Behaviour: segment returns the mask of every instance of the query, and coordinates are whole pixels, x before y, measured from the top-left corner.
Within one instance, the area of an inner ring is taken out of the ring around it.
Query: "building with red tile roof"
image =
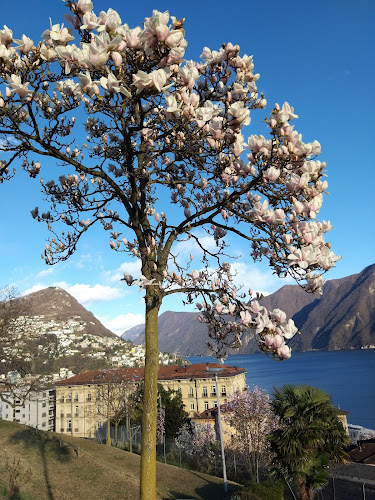
[[[88,371],[55,383],[56,393],[56,431],[70,434],[80,437],[93,437],[95,431],[103,425],[106,412],[105,408],[106,403],[102,398],[103,386],[115,385],[127,387],[131,390],[144,378],[144,367],[137,368],[120,368],[105,370]],[[221,404],[227,402],[229,395],[246,386],[245,377],[246,369],[229,365],[222,365],[218,363],[199,363],[196,364],[160,366],[158,379],[165,389],[180,390],[186,411],[193,417],[210,408],[217,406],[218,399]],[[216,374],[218,385],[219,395],[216,390]]]

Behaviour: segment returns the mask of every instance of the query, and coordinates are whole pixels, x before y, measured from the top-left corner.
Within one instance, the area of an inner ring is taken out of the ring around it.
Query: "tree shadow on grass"
[[[224,491],[224,486],[223,484],[211,481],[208,479],[193,471],[190,471],[191,474],[195,474],[197,476],[202,480],[205,480],[207,484],[204,485],[195,489],[195,495],[188,495],[184,493],[176,491],[171,491],[170,494],[174,496],[167,498],[182,499],[187,499],[222,500],[229,500],[234,493],[241,490],[243,488],[239,485],[233,484],[228,484],[228,491],[226,494]]]
[[[46,491],[48,500],[55,500],[48,470],[48,459],[52,458],[62,462],[69,462],[72,458],[75,452],[77,457],[77,450],[71,445],[54,436],[49,435],[44,432],[40,432],[35,429],[24,429],[13,434],[8,440],[12,444],[23,444],[26,449],[34,449],[39,452],[43,466],[43,473],[45,481]]]

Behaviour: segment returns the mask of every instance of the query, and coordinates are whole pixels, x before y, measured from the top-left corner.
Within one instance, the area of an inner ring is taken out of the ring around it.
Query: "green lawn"
[[[21,425],[0,420],[0,499],[8,499],[9,466],[19,459],[20,469],[20,500],[137,500],[139,496],[139,480],[140,456],[114,448],[110,448],[87,440],[60,434],[39,432]],[[222,479],[197,472],[191,471],[157,462],[157,493],[159,499],[190,499],[217,500],[224,499]],[[230,492],[237,490],[241,486],[229,483]],[[29,470],[31,474],[30,479],[25,483],[25,479]]]

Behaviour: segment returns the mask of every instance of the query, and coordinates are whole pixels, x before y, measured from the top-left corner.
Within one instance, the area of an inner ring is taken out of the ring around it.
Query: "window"
[[[60,398],[60,402],[63,403],[64,403],[64,396],[63,394]]]
[[[43,402],[42,405],[42,407],[46,407],[46,402]]]
[[[75,417],[78,417],[79,415],[79,408],[77,405],[75,408]]]
[[[47,396],[46,392],[43,392],[43,397],[45,398]]]
[[[190,402],[190,411],[194,411],[195,407],[195,405],[193,401],[191,404]]]
[[[42,415],[42,417],[46,417],[47,416],[46,412],[43,412]]]
[[[205,385],[203,388],[203,397],[207,397],[208,393],[207,388]]]
[[[100,392],[97,392],[96,396],[96,400],[99,401],[100,399]]]
[[[73,421],[69,420],[67,422],[67,431],[70,432],[71,432],[72,428],[72,422]]]
[[[77,402],[78,402],[78,393],[76,393],[75,396],[74,401]]]
[[[209,405],[208,401],[205,401],[204,404],[204,409],[207,410],[209,409]]]
[[[91,393],[88,393],[87,396],[87,401],[91,401]]]
[[[224,396],[226,395],[226,386],[221,386],[221,395]]]
[[[42,427],[45,427],[46,426],[46,422],[43,422],[42,425]]]
[[[216,395],[216,385],[212,385],[211,388],[211,395]]]
[[[194,397],[194,389],[193,387],[189,387],[189,397]]]
[[[25,418],[25,414],[22,414],[22,418],[24,419]]]
[[[100,429],[102,425],[101,422],[102,421],[98,421],[96,425],[98,430],[99,429]]]
[[[217,401],[213,402],[213,407],[216,408],[217,408]]]
[[[101,408],[99,405],[97,408],[97,413],[100,413],[101,412]]]
[[[67,402],[72,402],[72,394],[69,394],[67,397]]]

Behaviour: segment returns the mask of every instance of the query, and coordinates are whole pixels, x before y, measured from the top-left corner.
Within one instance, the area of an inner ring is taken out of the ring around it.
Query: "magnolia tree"
[[[321,291],[323,273],[333,266],[337,258],[323,238],[332,225],[316,220],[328,183],[322,179],[326,163],[316,160],[321,150],[318,142],[305,143],[290,122],[298,117],[289,104],[275,105],[266,121],[269,129],[269,138],[259,135],[244,136],[245,127],[249,125],[251,112],[265,107],[266,101],[257,88],[258,74],[254,73],[253,57],[241,54],[238,46],[227,42],[213,52],[205,46],[199,62],[183,59],[187,45],[182,21],[157,10],[138,27],[130,28],[112,8],[96,16],[90,0],[69,1],[66,18],[73,28],[51,23],[36,43],[25,35],[14,40],[12,30],[5,26],[0,32],[0,87],[1,179],[11,178],[18,164],[32,179],[41,174],[52,177],[59,169],[60,177],[41,181],[46,209],[32,209],[34,219],[46,222],[51,233],[44,252],[45,261],[50,264],[69,258],[75,251],[82,236],[94,226],[100,226],[108,233],[110,247],[117,252],[123,252],[141,260],[141,276],[137,280],[125,272],[124,281],[145,290],[146,350],[145,383],[145,409],[143,417],[141,495],[148,500],[155,497],[155,459],[158,353],[157,317],[163,298],[175,292],[185,292],[190,303],[200,297],[201,321],[208,323],[211,347],[222,357],[226,347],[240,345],[242,331],[252,328],[260,348],[273,358],[284,359],[291,355],[285,341],[297,333],[294,325],[280,310],[268,311],[251,295],[235,289],[224,238],[231,233],[249,242],[250,257],[256,261],[266,259],[279,277],[290,275],[309,291]],[[191,239],[202,251],[202,261],[197,267],[180,261],[176,243]],[[216,247],[199,238],[200,227],[216,242]]]
[[[213,426],[207,423],[200,423],[190,422],[182,425],[175,439],[175,443],[180,453],[180,464],[181,462],[181,453],[182,451],[194,459],[194,466],[208,470],[214,467],[217,448],[217,440],[214,428]]]
[[[237,391],[231,396],[229,401],[222,409],[224,421],[229,425],[232,433],[231,440],[231,448],[243,457],[246,467],[254,478],[259,482],[259,462],[262,458],[266,458],[269,453],[269,444],[267,440],[267,435],[278,427],[278,419],[272,411],[271,402],[268,392],[255,386],[253,390]]]

